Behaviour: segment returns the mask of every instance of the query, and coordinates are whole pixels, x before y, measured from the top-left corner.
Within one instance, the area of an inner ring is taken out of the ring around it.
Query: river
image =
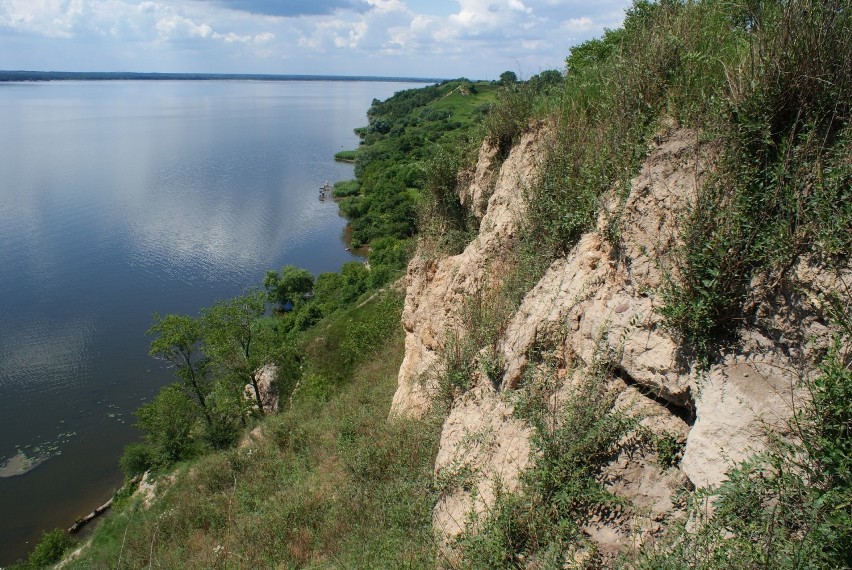
[[[266,270],[293,263],[316,273],[335,270],[355,258],[346,251],[341,237],[345,224],[332,201],[319,202],[317,189],[325,181],[352,178],[352,166],[332,161],[333,153],[358,145],[352,128],[365,124],[369,102],[415,86],[407,83],[338,81],[67,81],[0,84],[0,383],[0,565],[24,556],[44,530],[66,526],[107,499],[123,478],[117,464],[123,445],[138,438],[131,412],[172,379],[171,373],[146,355],[149,339],[144,336],[154,313],[195,313],[215,300],[232,296],[260,283]]]

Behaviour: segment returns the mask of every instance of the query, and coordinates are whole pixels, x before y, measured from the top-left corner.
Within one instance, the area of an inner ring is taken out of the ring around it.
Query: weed
[[[534,372],[529,372],[526,384],[515,406],[515,414],[533,428],[532,447],[535,458],[534,465],[522,475],[522,490],[515,495],[498,489],[495,506],[479,521],[475,515],[457,543],[467,568],[514,568],[532,563],[542,567],[561,567],[568,555],[584,542],[582,527],[594,514],[617,511],[625,506],[622,501],[607,491],[599,480],[600,471],[627,446],[638,445],[638,439],[626,436],[636,431],[637,421],[612,408],[616,397],[607,387],[612,371],[612,349],[602,341],[595,361],[586,368],[576,370],[573,377],[579,382],[573,386],[563,386],[553,363],[541,362]]]
[[[796,438],[790,442],[774,438],[767,450],[748,459],[730,471],[727,480],[718,487],[702,490],[690,499],[691,530],[683,522],[670,531],[670,536],[655,547],[644,549],[636,560],[625,561],[626,568],[663,569],[686,568],[705,569],[774,568],[785,569],[814,568],[848,568],[852,562],[852,507],[849,500],[852,493],[852,444],[852,408],[849,403],[852,396],[852,370],[839,340],[821,364],[821,374],[810,384],[812,403],[796,415],[789,425]]]
[[[852,225],[852,202],[848,128],[852,74],[850,66],[852,15],[843,1],[798,0],[793,2],[745,3],[739,6],[730,40],[719,45],[737,46],[716,51],[726,73],[725,89],[714,93],[717,102],[712,127],[725,150],[716,174],[701,191],[696,204],[686,223],[676,267],[678,278],[671,280],[665,290],[666,304],[663,313],[669,325],[676,330],[708,361],[719,341],[735,332],[742,321],[742,306],[753,276],[786,267],[800,254],[811,253],[830,266],[852,255],[849,229]],[[706,1],[701,9],[718,20],[722,4]]]

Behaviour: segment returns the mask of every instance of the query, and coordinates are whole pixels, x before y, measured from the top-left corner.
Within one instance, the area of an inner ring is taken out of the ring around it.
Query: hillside
[[[851,561],[849,451],[850,417],[844,394],[850,394],[852,182],[850,166],[850,6],[839,2],[764,3],[732,14],[724,3],[635,3],[623,28],[572,50],[562,93],[544,98],[521,88],[504,99],[474,165],[442,190],[445,201],[455,197],[468,217],[445,216],[445,222],[477,229],[471,242],[451,252],[424,241],[409,267],[403,323],[407,343],[391,416],[426,417],[436,409],[447,409],[435,465],[439,496],[433,515],[441,568],[645,567],[649,568],[846,567]]]
[[[621,28],[573,49],[558,83],[550,74],[488,92],[495,104],[478,110],[460,90],[464,82],[416,90],[373,105],[356,159],[358,182],[342,209],[352,216],[360,243],[417,238],[404,280],[389,285],[360,266],[320,280],[293,314],[264,320],[299,354],[298,379],[280,385],[281,411],[264,418],[252,416],[234,448],[208,450],[159,471],[149,498],[130,491],[69,568],[718,568],[839,568],[852,566],[852,176],[849,126],[852,98],[852,5],[841,0],[746,3],[636,1]],[[406,135],[421,137],[425,116],[431,143],[400,150]],[[397,247],[374,247],[377,258]]]

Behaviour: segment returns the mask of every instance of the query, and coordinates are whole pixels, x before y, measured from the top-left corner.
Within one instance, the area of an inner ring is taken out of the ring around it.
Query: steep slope
[[[852,271],[829,275],[805,258],[772,287],[755,279],[740,334],[706,370],[697,367],[686,346],[662,324],[662,287],[672,273],[683,218],[718,158],[718,148],[700,141],[697,133],[672,124],[657,135],[623,205],[611,196],[595,231],[585,234],[567,256],[554,262],[500,329],[494,347],[482,346],[466,386],[447,386],[447,375],[461,340],[474,334],[471,307],[501,288],[502,280],[512,272],[512,250],[523,222],[525,189],[534,179],[552,130],[539,124],[524,136],[501,165],[487,142],[481,149],[473,182],[460,190],[461,199],[481,221],[479,236],[459,255],[435,259],[418,256],[409,265],[404,316],[407,346],[391,413],[420,416],[437,403],[451,401],[434,470],[442,492],[432,520],[450,558],[453,539],[491,516],[497,496],[520,491],[523,473],[537,459],[530,443],[535,431],[515,410],[516,404],[540,392],[542,378],[549,378],[547,399],[555,417],[579,383],[593,378],[613,400],[612,409],[639,420],[631,435],[645,440],[610,458],[597,475],[608,490],[630,506],[614,517],[590,517],[582,530],[598,551],[611,556],[659,535],[667,521],[683,512],[677,492],[720,484],[732,465],[764,447],[767,434],[783,434],[785,423],[796,408],[803,381],[814,375],[814,356],[828,345],[830,327],[820,308],[820,295],[852,283]],[[603,231],[616,219],[619,238],[616,249]],[[479,208],[491,179],[495,186],[484,210]],[[665,458],[658,444],[668,442]]]

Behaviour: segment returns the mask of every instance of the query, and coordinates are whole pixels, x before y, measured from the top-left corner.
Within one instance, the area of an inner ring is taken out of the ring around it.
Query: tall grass
[[[782,272],[801,254],[810,253],[827,266],[845,262],[852,252],[852,167],[848,159],[850,150],[848,125],[852,100],[852,12],[848,3],[841,0],[741,3],[728,23],[739,49],[723,51],[725,79],[717,93],[716,122],[706,126],[723,143],[724,153],[716,175],[707,183],[684,227],[684,245],[677,258],[678,279],[670,281],[664,316],[702,354],[709,358],[717,341],[735,332],[743,321],[742,307],[753,277],[759,273]]]
[[[852,76],[852,12],[848,0],[801,0],[762,2],[720,0],[651,2],[638,0],[627,13],[623,29],[607,31],[602,38],[572,48],[562,89],[541,94],[513,86],[487,119],[490,136],[503,147],[510,145],[535,116],[552,123],[557,139],[540,168],[540,181],[527,189],[528,221],[522,240],[528,263],[542,269],[572,248],[582,234],[595,228],[604,201],[613,202],[602,230],[619,252],[619,204],[629,195],[630,182],[645,155],[650,140],[663,119],[699,130],[704,138],[714,140],[722,151],[715,175],[705,184],[683,226],[683,246],[675,256],[672,278],[664,291],[666,323],[708,359],[718,342],[733,334],[742,322],[742,306],[753,276],[786,268],[799,254],[812,253],[828,265],[843,263],[852,253],[852,173],[849,129]]]
[[[295,393],[291,407],[258,425],[263,436],[238,448],[208,455],[161,481],[161,497],[149,508],[143,508],[137,499],[117,511],[98,532],[91,547],[68,568],[432,568],[435,564],[430,512],[434,502],[432,467],[440,427],[437,421],[387,420],[403,348],[403,335],[398,325],[401,307],[399,292],[382,295],[330,322],[323,322],[306,342],[324,349],[307,349],[305,363],[309,376],[331,378],[323,390],[304,389]]]
[[[566,377],[578,379],[576,384],[565,383],[557,369],[564,364],[546,356],[527,374],[525,389],[517,395],[514,414],[533,428],[532,449],[535,459],[533,466],[522,475],[522,484],[519,493],[499,492],[495,505],[486,514],[472,519],[467,531],[458,538],[457,546],[462,556],[464,568],[487,569],[504,569],[525,567],[562,568],[573,554],[582,549],[594,550],[581,528],[594,516],[618,512],[626,506],[623,501],[608,491],[600,480],[602,469],[623,451],[638,448],[647,442],[637,430],[637,420],[613,408],[616,393],[608,388],[616,350],[602,340],[589,366],[569,371]]]

